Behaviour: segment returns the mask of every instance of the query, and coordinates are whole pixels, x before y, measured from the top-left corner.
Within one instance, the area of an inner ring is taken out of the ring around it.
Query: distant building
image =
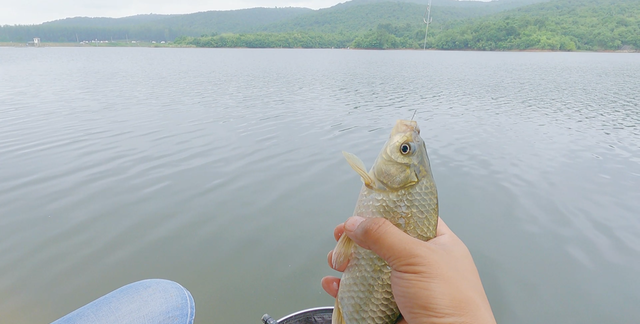
[[[33,38],[33,41],[29,41],[27,42],[27,46],[32,46],[36,47],[40,46],[41,43],[40,38]]]

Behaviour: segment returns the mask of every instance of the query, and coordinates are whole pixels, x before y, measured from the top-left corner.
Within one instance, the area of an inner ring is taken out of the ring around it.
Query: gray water
[[[188,287],[196,300],[196,323],[258,323],[263,312],[278,318],[301,309],[334,304],[320,287],[321,276],[338,274],[326,266],[326,253],[334,247],[333,228],[351,214],[362,182],[342,158],[342,149],[357,154],[370,167],[396,119],[411,117],[414,109],[427,146],[440,196],[441,216],[464,241],[473,254],[499,323],[633,323],[640,318],[640,67],[639,54],[306,50],[93,48],[0,48],[0,316],[3,323],[47,323],[122,285],[146,278],[167,278]]]

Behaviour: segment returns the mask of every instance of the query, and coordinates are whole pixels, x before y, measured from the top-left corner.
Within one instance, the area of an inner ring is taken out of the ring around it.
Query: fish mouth
[[[393,129],[392,128],[391,136],[398,134],[409,133],[415,133],[420,134],[420,130],[418,126],[416,121],[404,120],[397,120],[397,121]]]
[[[413,142],[417,145],[422,145],[423,141],[420,135],[420,129],[416,121],[402,120],[398,120],[394,126],[390,135],[390,140],[398,143],[407,141],[409,142]]]

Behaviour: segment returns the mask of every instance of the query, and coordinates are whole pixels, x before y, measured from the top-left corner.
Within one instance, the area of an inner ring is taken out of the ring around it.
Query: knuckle
[[[386,232],[388,231],[388,226],[392,225],[388,221],[383,218],[373,218],[368,221],[364,227],[364,231],[365,237],[369,238],[373,238],[382,236]]]

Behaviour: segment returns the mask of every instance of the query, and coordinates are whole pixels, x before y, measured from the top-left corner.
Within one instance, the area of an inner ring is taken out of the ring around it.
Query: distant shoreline
[[[43,42],[38,47],[31,44],[14,42],[0,42],[0,47],[35,48],[58,47],[74,47],[93,48],[98,47],[105,48],[122,47],[145,48],[198,48],[202,49],[219,48],[250,49],[334,49],[332,48],[307,48],[269,47],[259,48],[237,47],[198,47],[191,45],[186,45],[170,43],[164,43],[138,42],[134,43],[118,42],[92,44],[90,43],[69,43]],[[493,50],[483,51],[471,49],[453,50],[427,49],[429,51],[467,51],[490,52],[551,52],[580,53],[640,53],[640,50],[613,50],[591,51],[570,51],[529,49],[527,50],[504,50],[506,51]],[[337,50],[354,50],[377,51],[423,51],[423,49],[373,49],[351,48],[334,48]]]
[[[94,47],[146,47],[169,48],[196,48],[192,45],[180,45],[172,43],[163,43],[141,42],[132,43],[124,42],[95,43],[78,43],[60,42],[62,43],[54,42],[43,42],[36,46],[32,43],[16,42],[0,42],[0,47],[23,47],[28,48],[51,47],[87,47],[85,48]]]

